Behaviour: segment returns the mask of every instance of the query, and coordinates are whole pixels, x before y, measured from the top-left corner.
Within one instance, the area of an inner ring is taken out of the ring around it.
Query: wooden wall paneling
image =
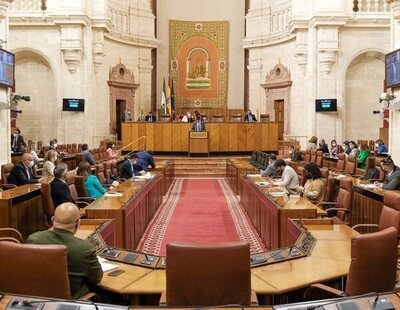
[[[238,128],[239,124],[237,123],[231,123],[229,127],[229,151],[237,151],[238,149]],[[240,125],[242,125],[241,123]]]
[[[146,135],[146,123],[138,123],[138,135],[136,139],[147,136]],[[143,138],[138,141],[138,149],[145,150],[146,150],[146,140],[147,139]]]
[[[254,126],[254,150],[260,151],[262,148],[262,132],[261,128],[262,124],[260,123],[255,123]]]
[[[132,142],[132,123],[122,123],[121,136],[122,134],[121,140],[122,138],[122,146],[125,146]],[[132,145],[125,148],[124,147],[124,151],[131,151],[132,149]]]
[[[184,152],[188,152],[189,150],[189,131],[191,130],[192,124],[193,123],[186,123],[181,125],[181,151]]]
[[[182,151],[182,136],[181,131],[185,128],[183,128],[182,124],[178,123],[173,123],[171,124],[171,128],[172,146],[172,151],[177,152]]]
[[[262,135],[261,146],[261,150],[264,151],[269,150],[269,124],[267,123],[263,123],[259,124],[261,128]]]
[[[131,123],[131,141],[132,143],[131,148],[132,146],[131,150],[137,150],[139,145],[139,141],[135,141],[140,137],[139,134],[139,123]]]
[[[212,152],[219,152],[220,150],[220,124],[218,123],[209,123],[207,125],[209,129],[209,151]]]
[[[278,124],[276,123],[269,123],[265,125],[269,125],[268,144],[268,150],[272,151],[278,151]]]
[[[229,123],[220,123],[219,130],[220,149],[220,152],[225,152],[229,151]]]
[[[163,135],[162,131],[163,123],[154,123],[154,150],[157,151],[163,151]]]
[[[162,126],[162,138],[163,148],[162,146],[163,151],[171,151],[172,145],[172,124],[170,123],[163,123]]]
[[[146,150],[154,151],[155,146],[154,139],[154,123],[146,123],[145,125],[146,143]]]
[[[246,143],[245,148],[247,151],[251,151],[255,150],[255,128],[256,124],[254,123],[246,123]]]
[[[247,148],[247,138],[248,140],[247,133],[247,123],[241,123],[243,124],[238,124],[238,134],[237,139],[238,137],[237,144],[238,151],[246,150]]]

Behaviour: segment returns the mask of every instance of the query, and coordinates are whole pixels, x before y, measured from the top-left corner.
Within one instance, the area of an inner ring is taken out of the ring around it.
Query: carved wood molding
[[[266,80],[264,84],[260,84],[267,92],[269,89],[284,88],[290,88],[292,84],[291,75],[289,70],[279,62],[270,72],[271,73],[267,74]]]

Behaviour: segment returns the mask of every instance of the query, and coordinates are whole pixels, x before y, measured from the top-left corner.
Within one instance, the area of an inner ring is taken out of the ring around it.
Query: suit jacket
[[[94,286],[102,279],[103,273],[100,263],[98,261],[94,247],[87,241],[76,237],[70,232],[58,229],[54,229],[50,230],[40,231],[29,236],[27,242],[33,244],[41,244],[64,245],[67,247],[67,251],[68,273],[72,299],[78,299],[88,292],[89,292],[89,286]],[[50,283],[50,285],[56,285],[56,283]]]
[[[394,170],[390,176],[386,177],[386,178],[383,183],[383,189],[390,190],[396,190],[400,189],[400,168],[397,166],[395,166]]]
[[[155,167],[154,160],[152,155],[146,151],[140,151],[136,153],[138,157],[139,161],[144,163],[145,169],[142,169],[146,171],[149,165],[154,169]],[[141,165],[140,163],[137,164]]]
[[[17,138],[13,133],[11,136],[11,145],[12,151],[16,153],[20,153],[23,152],[23,147],[25,147],[27,146],[22,135],[18,135]],[[17,141],[14,142],[14,140],[15,140]],[[14,144],[15,143],[15,146]]]
[[[57,178],[54,178],[52,182],[50,183],[51,191],[51,195],[53,202],[55,208],[59,206],[61,204],[66,202],[70,202],[75,203],[71,196],[70,191],[68,186],[64,181]]]
[[[19,186],[26,184],[38,183],[39,181],[37,177],[34,177],[33,173],[31,168],[26,168],[24,164],[21,162],[16,165],[12,169],[8,178],[8,183],[13,184]],[[28,176],[27,169],[29,173],[29,175]]]
[[[254,114],[246,114],[244,120],[246,122],[257,122],[257,120]]]
[[[145,120],[147,122],[156,122],[156,116],[154,115],[146,115]]]
[[[90,152],[86,150],[87,151],[83,151],[82,153],[84,162],[85,161],[87,161],[90,165],[94,165],[95,163],[95,162]]]
[[[125,160],[121,167],[120,173],[120,177],[126,179],[128,179],[135,175],[140,175],[140,171],[143,170],[142,167],[137,164],[132,164],[130,160],[128,159],[126,160]]]
[[[200,126],[200,130],[198,130],[197,125],[198,122],[196,120],[194,123],[193,121],[192,130],[193,131],[197,131],[195,132],[200,131],[198,132],[203,131],[205,131],[205,124],[202,120],[200,123],[201,124]]]

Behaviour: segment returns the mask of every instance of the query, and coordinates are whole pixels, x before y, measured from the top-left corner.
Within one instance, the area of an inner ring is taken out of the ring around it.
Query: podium
[[[206,131],[200,132],[190,131],[189,134],[189,156],[192,154],[207,154],[208,157],[209,151],[208,136],[208,132]]]

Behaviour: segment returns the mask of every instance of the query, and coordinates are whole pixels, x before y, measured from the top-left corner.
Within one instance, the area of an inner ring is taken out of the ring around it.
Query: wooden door
[[[118,100],[117,98],[116,103],[116,111],[115,116],[116,114],[115,124],[116,132],[114,133],[118,135],[118,140],[122,139],[121,138],[122,128],[122,123],[124,120],[124,116],[126,108],[126,101],[124,100]]]
[[[278,123],[278,138],[279,140],[283,140],[284,128],[284,100],[275,100],[274,102],[275,118],[275,122]]]

